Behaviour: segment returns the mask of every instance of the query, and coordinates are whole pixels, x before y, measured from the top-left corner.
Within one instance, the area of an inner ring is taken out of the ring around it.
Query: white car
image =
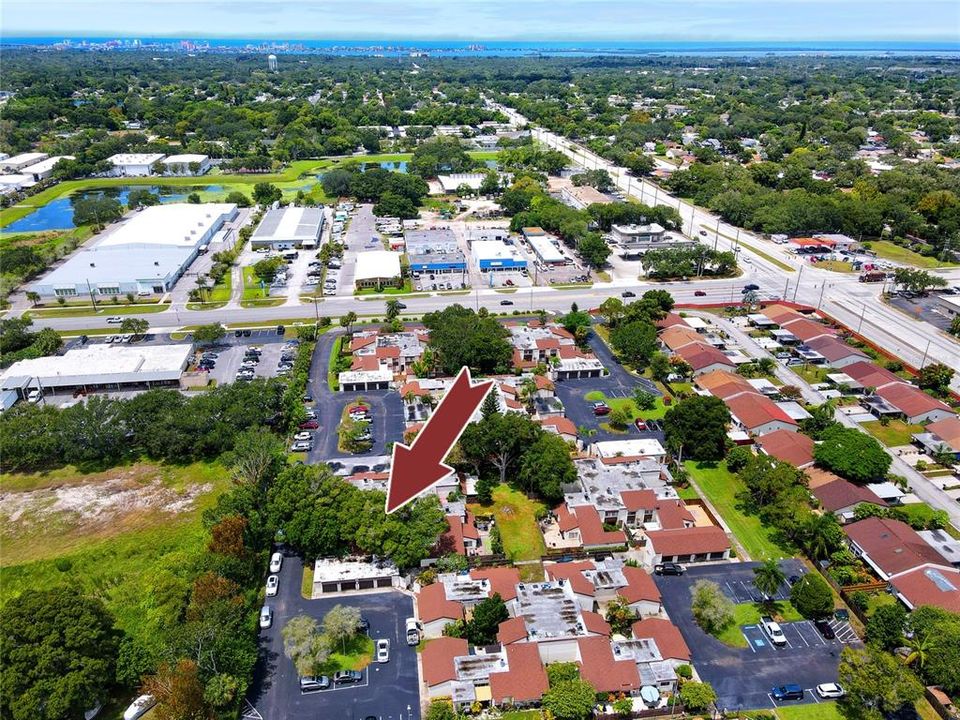
[[[26,398],[29,403],[37,403],[42,397],[42,392],[37,388],[32,388],[28,393]]]
[[[376,661],[379,663],[386,663],[389,661],[390,639],[382,638],[377,640],[376,645]]]
[[[310,431],[302,431],[297,433],[293,437],[294,441],[308,441],[312,439],[313,435]]]
[[[272,624],[273,614],[272,608],[265,604],[261,609],[259,619],[259,627],[263,629],[270,628]]]
[[[122,323],[123,319],[122,317],[118,316],[112,316],[107,318],[107,323],[114,324],[118,324]]]
[[[842,686],[836,683],[825,683],[816,686],[816,692],[821,698],[828,699],[835,699],[845,697],[845,691]]]
[[[279,573],[282,565],[283,558],[282,553],[276,552],[272,554],[269,565],[269,571],[272,573]]]
[[[272,597],[277,595],[279,583],[279,579],[277,575],[270,575],[267,580],[266,587],[266,596]]]
[[[123,715],[123,720],[136,720],[141,717],[156,704],[156,699],[151,695],[147,694],[137,697],[125,711]]]

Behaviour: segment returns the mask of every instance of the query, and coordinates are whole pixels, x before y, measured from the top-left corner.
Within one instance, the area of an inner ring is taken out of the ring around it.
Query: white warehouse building
[[[318,245],[324,223],[324,209],[319,207],[291,207],[270,209],[264,216],[251,238],[252,249],[267,248],[278,250],[287,249],[295,247],[314,248]]]
[[[209,156],[202,154],[180,154],[168,156],[161,161],[164,167],[164,174],[175,175],[202,175],[209,171],[211,164]],[[197,167],[194,173],[193,167]]]
[[[166,155],[159,153],[124,153],[111,156],[108,160],[113,166],[113,176],[134,177],[148,176],[154,174],[153,169],[154,164],[164,159]]]
[[[128,217],[114,230],[103,236],[92,246],[81,251],[31,285],[29,289],[45,297],[108,296],[162,294],[169,291],[224,223],[237,217],[237,207],[233,204],[194,204],[178,203],[149,207]]]

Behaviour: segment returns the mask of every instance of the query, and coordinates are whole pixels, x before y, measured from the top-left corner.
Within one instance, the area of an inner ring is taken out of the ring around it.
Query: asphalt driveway
[[[275,610],[272,628],[260,631],[260,654],[244,718],[268,720],[316,720],[321,717],[342,720],[363,720],[371,716],[381,720],[420,720],[420,706],[416,648],[406,645],[404,623],[406,618],[413,616],[413,601],[410,596],[397,591],[332,596],[316,600],[305,600],[300,593],[303,564],[296,556],[285,556],[281,571],[278,595],[266,601]],[[363,681],[357,685],[337,687],[301,696],[298,676],[291,661],[283,654],[282,628],[294,615],[307,614],[319,620],[336,604],[358,607],[370,624],[370,637],[391,639],[389,663],[369,665],[363,672]]]
[[[775,648],[757,625],[748,625],[741,628],[748,644],[747,648],[730,647],[704,632],[695,623],[690,606],[692,585],[699,579],[715,581],[731,599],[738,603],[754,601],[760,597],[753,586],[753,569],[759,563],[732,563],[721,565],[687,566],[687,572],[681,577],[655,577],[666,610],[682,634],[692,654],[692,661],[702,679],[712,685],[718,695],[717,706],[723,710],[772,708],[775,704],[768,694],[773,686],[795,682],[806,690],[803,702],[818,702],[813,689],[818,684],[836,681],[840,652],[847,642],[858,644],[856,636],[837,627],[837,639],[825,641],[810,621],[781,624],[787,639],[787,647]],[[781,566],[787,576],[802,574],[804,568],[798,560],[782,561]],[[789,590],[783,586],[775,596],[779,599],[788,596]]]

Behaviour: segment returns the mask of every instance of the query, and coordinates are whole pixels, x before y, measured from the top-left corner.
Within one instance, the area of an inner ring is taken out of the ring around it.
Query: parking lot
[[[210,378],[216,381],[217,385],[232,383],[236,381],[236,374],[244,361],[247,348],[256,347],[261,350],[261,355],[254,368],[254,378],[268,378],[277,376],[278,364],[283,347],[282,338],[278,337],[274,331],[273,341],[268,343],[254,342],[232,345],[214,348],[213,352],[219,356],[215,359],[216,365],[210,371]],[[198,350],[197,357],[201,355]]]
[[[272,627],[260,631],[260,654],[244,717],[253,720],[313,720],[327,718],[364,720],[370,716],[380,720],[419,720],[420,714],[416,647],[407,646],[405,638],[405,619],[414,615],[412,598],[398,591],[370,592],[326,597],[316,600],[304,599],[301,594],[302,561],[295,556],[285,556],[281,571],[278,595],[267,600],[274,613]],[[306,694],[300,692],[299,679],[292,662],[284,655],[281,631],[288,621],[297,615],[306,614],[319,621],[336,604],[357,607],[370,624],[369,634],[373,639],[390,638],[390,660],[386,663],[374,663],[363,669],[363,680],[356,685],[338,686]]]
[[[907,298],[897,294],[890,296],[888,302],[893,306],[912,317],[927,322],[944,331],[948,330],[953,318],[940,308],[938,294],[929,294],[925,296]]]
[[[702,679],[713,686],[718,695],[717,706],[722,710],[771,708],[777,705],[769,695],[772,686],[796,682],[806,691],[802,703],[820,702],[813,689],[818,684],[836,681],[840,651],[848,644],[859,645],[859,640],[847,622],[830,621],[837,638],[825,640],[810,621],[780,623],[788,644],[783,647],[774,647],[758,624],[740,627],[747,644],[746,648],[730,647],[704,632],[695,623],[690,606],[692,585],[699,580],[712,580],[736,603],[755,602],[761,597],[753,586],[753,569],[759,563],[734,563],[718,565],[687,566],[687,572],[681,577],[655,576],[666,610],[681,632],[692,654],[692,661]],[[797,560],[784,560],[780,565],[787,577],[804,574],[804,566]],[[784,599],[790,595],[786,585],[779,589],[774,599]]]

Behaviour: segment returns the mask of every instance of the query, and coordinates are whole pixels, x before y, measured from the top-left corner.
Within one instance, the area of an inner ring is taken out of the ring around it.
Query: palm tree
[[[35,307],[39,302],[41,297],[38,292],[31,291],[27,291],[25,294],[26,299]]]
[[[348,333],[352,333],[352,324],[357,321],[358,317],[354,311],[350,311],[345,315],[340,318],[340,325],[345,328],[346,328]]]
[[[781,585],[785,582],[786,578],[776,559],[768,559],[762,563],[759,567],[754,568],[754,585],[764,596],[766,600],[771,599],[778,591]]]
[[[814,517],[808,529],[809,535],[807,541],[808,551],[813,559],[818,560],[828,557],[834,548],[839,527],[833,513],[825,513]]]
[[[910,648],[910,652],[904,659],[905,665],[913,665],[915,662],[918,668],[923,668],[931,645],[928,633],[914,633],[913,637],[906,640],[906,645]]]
[[[395,299],[386,300],[386,317],[388,321],[392,321],[399,316],[401,310],[399,301]]]
[[[532,406],[532,402],[537,390],[536,382],[530,378],[526,378],[521,384],[519,390],[519,395],[520,399],[528,409]]]

